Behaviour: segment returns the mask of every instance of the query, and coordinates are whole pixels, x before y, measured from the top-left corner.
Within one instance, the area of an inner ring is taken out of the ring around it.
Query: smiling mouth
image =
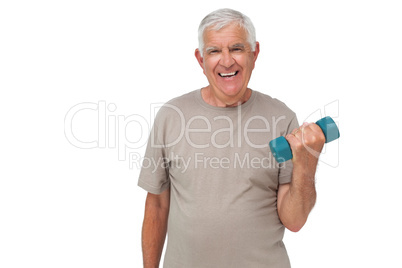
[[[228,78],[236,76],[238,73],[238,71],[234,71],[236,72],[226,73],[218,73],[219,75],[220,76],[224,78]]]

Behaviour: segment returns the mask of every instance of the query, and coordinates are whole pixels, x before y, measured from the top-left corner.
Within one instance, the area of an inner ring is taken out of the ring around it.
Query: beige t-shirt
[[[143,161],[138,185],[150,193],[159,194],[170,187],[170,207],[168,225],[168,237],[164,264],[165,268],[232,267],[291,267],[283,241],[284,228],[278,216],[276,204],[278,185],[291,182],[292,164],[291,160],[278,165],[270,151],[268,144],[272,139],[290,132],[299,125],[295,114],[281,102],[254,90],[249,100],[240,106],[228,108],[214,107],[203,101],[200,90],[196,90],[168,102],[159,111],[156,117]]]

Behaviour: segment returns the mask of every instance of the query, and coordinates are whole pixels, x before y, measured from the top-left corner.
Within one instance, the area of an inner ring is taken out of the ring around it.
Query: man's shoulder
[[[200,91],[198,90],[194,90],[189,92],[174,98],[165,103],[165,105],[171,105],[184,108],[185,106],[194,105],[195,100],[196,98],[196,94]]]
[[[270,111],[276,114],[278,114],[295,115],[294,111],[290,108],[282,101],[276,98],[274,98],[267,94],[257,91],[256,92],[255,90],[257,103],[264,107],[268,108]]]
[[[198,92],[198,90],[194,90],[179,96],[171,99],[162,105],[161,105],[156,117],[156,119],[164,121],[173,121],[178,119],[183,119],[186,114],[190,111],[197,107],[196,95]]]

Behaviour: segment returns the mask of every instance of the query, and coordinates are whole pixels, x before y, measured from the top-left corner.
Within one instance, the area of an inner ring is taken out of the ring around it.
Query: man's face
[[[196,50],[196,56],[199,63],[208,79],[211,92],[218,102],[224,105],[236,105],[246,93],[248,83],[259,52],[259,45],[257,42],[255,51],[253,53],[250,45],[247,40],[247,34],[244,29],[236,25],[228,25],[218,31],[210,30],[206,30],[204,37],[204,44],[203,58],[198,50]]]

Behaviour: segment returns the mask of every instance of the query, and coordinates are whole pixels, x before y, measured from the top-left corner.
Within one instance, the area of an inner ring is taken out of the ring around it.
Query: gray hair
[[[239,12],[235,10],[226,8],[224,9],[219,9],[208,14],[201,22],[198,31],[199,50],[202,57],[204,46],[204,34],[206,30],[212,27],[212,31],[213,30],[217,31],[230,24],[235,23],[246,30],[247,36],[247,40],[251,47],[252,51],[255,51],[256,43],[256,34],[254,26],[250,18]]]

